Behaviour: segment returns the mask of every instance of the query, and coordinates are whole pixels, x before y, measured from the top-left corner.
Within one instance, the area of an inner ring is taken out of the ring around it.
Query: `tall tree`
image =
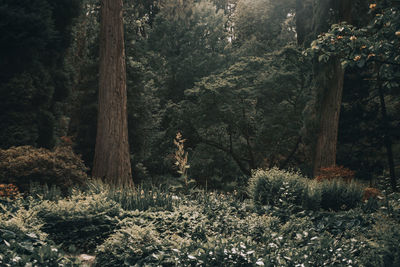
[[[318,175],[319,169],[336,165],[336,151],[339,121],[344,77],[344,72],[339,58],[320,57],[314,60],[313,68],[314,76],[314,87],[316,95],[315,107],[315,112],[317,115],[316,130],[316,143],[314,148],[313,163],[313,174]],[[345,21],[352,23],[361,24],[364,22],[354,19],[364,14],[367,4],[365,0],[352,1],[352,2],[342,0],[338,1],[331,0],[321,1],[316,1],[304,0],[302,1],[297,1],[298,14],[297,23],[299,31],[298,36],[299,43],[308,46],[309,40],[314,38],[318,35],[329,30],[330,24]],[[312,7],[312,20],[308,20],[304,17],[311,13],[305,12],[304,9]],[[312,23],[310,25],[298,25],[304,22]],[[311,29],[311,33],[307,33],[306,29]],[[363,8],[356,8],[359,6]]]
[[[112,185],[129,187],[133,186],[128,139],[127,112],[126,72],[125,59],[123,16],[123,4],[122,0],[103,0],[101,4],[100,45],[99,97],[98,112],[98,120],[96,144],[93,171],[93,176],[103,178]]]

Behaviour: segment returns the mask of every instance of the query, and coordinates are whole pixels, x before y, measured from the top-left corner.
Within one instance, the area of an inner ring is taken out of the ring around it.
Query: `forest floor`
[[[85,192],[77,191],[64,198],[50,192],[17,199],[1,199],[0,210],[0,266],[322,266],[326,265],[349,266],[400,266],[400,194],[393,193],[381,198],[365,202],[353,209],[333,210],[308,210],[284,201],[277,205],[257,205],[250,199],[240,199],[237,195],[197,191],[187,195],[177,195],[155,189],[126,194],[120,191],[111,192],[98,187]]]

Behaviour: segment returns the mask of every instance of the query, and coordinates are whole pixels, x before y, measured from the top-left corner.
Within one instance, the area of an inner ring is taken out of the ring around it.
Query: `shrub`
[[[308,182],[307,187],[303,196],[303,201],[302,206],[304,209],[311,210],[319,210],[321,207],[322,193],[320,189],[320,185],[311,180],[309,181]]]
[[[257,170],[249,180],[249,193],[253,201],[256,206],[264,205],[268,205],[276,207],[287,207],[284,212],[288,213],[290,207],[297,206],[312,210],[317,210],[321,208],[328,210],[352,209],[362,202],[363,188],[356,183],[352,182],[348,183],[338,179],[331,180],[327,179],[317,183],[313,180],[308,179],[295,172],[281,170],[275,168],[268,170]]]
[[[87,169],[80,158],[74,154],[70,147],[57,147],[52,151],[42,148],[36,148],[29,146],[22,146],[18,147],[13,147],[6,150],[0,150],[0,182],[5,183],[10,183],[14,184],[24,192],[29,190],[30,183],[34,182],[40,184],[57,185],[65,192],[72,187],[82,185],[87,178],[86,172]]]
[[[368,187],[364,189],[363,196],[362,200],[365,201],[369,200],[370,198],[374,198],[374,199],[382,195],[381,191],[378,189],[370,187]]]
[[[335,180],[329,181],[323,181],[320,186],[321,194],[321,207],[326,210],[345,210],[353,208],[362,203],[363,189],[359,184],[353,182],[349,183],[339,180]]]
[[[352,181],[354,178],[355,173],[351,170],[342,166],[331,166],[333,167],[323,168],[319,169],[319,174],[316,178],[317,181],[323,181],[327,180],[331,181],[332,180],[336,180],[340,179],[345,181],[348,182]]]
[[[40,229],[42,225],[40,220],[36,216],[36,212],[32,210],[28,210],[21,208],[16,212],[10,213],[5,210],[2,210],[6,212],[1,214],[0,219],[0,266],[79,266],[78,260],[71,257],[67,259],[64,255],[52,242],[47,240],[47,235]]]
[[[249,181],[249,193],[255,204],[268,205],[281,205],[287,203],[298,205],[302,204],[305,192],[307,191],[307,183],[306,178],[295,172],[280,170],[277,168],[273,168],[268,170],[259,170],[255,171]]]
[[[19,197],[20,194],[18,189],[15,185],[11,184],[0,184],[0,198],[9,198],[13,199]]]
[[[143,266],[145,262],[148,264],[153,263],[153,264],[157,263],[157,258],[152,255],[159,250],[161,243],[158,237],[158,234],[150,225],[144,226],[131,225],[120,230],[113,234],[101,245],[96,249],[96,266],[113,266],[117,267],[122,266]]]
[[[33,208],[37,212],[37,216],[43,221],[43,225],[42,230],[48,234],[50,239],[61,245],[65,249],[71,249],[75,248],[87,252],[91,252],[109,236],[114,231],[118,224],[118,216],[120,215],[121,209],[119,204],[106,198],[104,194],[99,194],[85,195],[81,193],[76,193],[68,199],[62,199],[57,202],[47,201],[43,201]]]

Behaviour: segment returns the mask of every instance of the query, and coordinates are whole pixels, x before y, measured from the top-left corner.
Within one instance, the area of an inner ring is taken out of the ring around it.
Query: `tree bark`
[[[123,27],[123,4],[122,0],[102,0],[101,5],[100,46],[99,94],[97,134],[96,141],[93,171],[93,176],[104,179],[108,183],[117,186],[129,187],[133,186],[130,160],[130,156],[128,138],[127,113],[126,69],[125,62],[124,34]]]
[[[317,72],[315,80],[319,96],[317,102],[317,113],[319,117],[317,140],[314,152],[313,171],[314,176],[318,175],[321,168],[331,167],[336,165],[336,150],[338,133],[338,129],[343,88],[344,72],[339,59],[332,59],[326,63],[319,62],[313,65]]]
[[[382,82],[380,79],[380,74],[378,71],[378,79],[377,84],[380,102],[382,119],[382,123],[384,132],[383,139],[384,139],[384,143],[386,150],[387,154],[386,152],[388,162],[390,179],[392,190],[396,192],[397,190],[397,181],[395,171],[395,167],[392,146],[392,140],[390,134],[390,128],[389,117],[388,119],[386,104],[383,90],[382,86]]]

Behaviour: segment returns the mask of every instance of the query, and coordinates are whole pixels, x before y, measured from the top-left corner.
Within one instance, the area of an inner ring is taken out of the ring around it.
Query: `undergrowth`
[[[362,193],[356,185],[329,181],[325,184],[309,180],[297,173],[274,170],[256,172],[250,181],[249,190],[252,199],[239,200],[235,194],[196,191],[188,195],[175,195],[157,188],[140,188],[124,190],[109,187],[100,181],[91,181],[84,191],[75,190],[66,198],[57,193],[57,189],[36,190],[34,195],[23,198],[0,198],[0,266],[84,266],[72,255],[80,253],[87,253],[96,255],[95,266],[292,266],[322,266],[326,265],[349,266],[398,266],[400,262],[400,195],[396,193],[382,195],[381,199],[358,200]],[[335,201],[334,192],[344,197],[340,203],[334,202],[328,208],[324,202],[329,196]]]

